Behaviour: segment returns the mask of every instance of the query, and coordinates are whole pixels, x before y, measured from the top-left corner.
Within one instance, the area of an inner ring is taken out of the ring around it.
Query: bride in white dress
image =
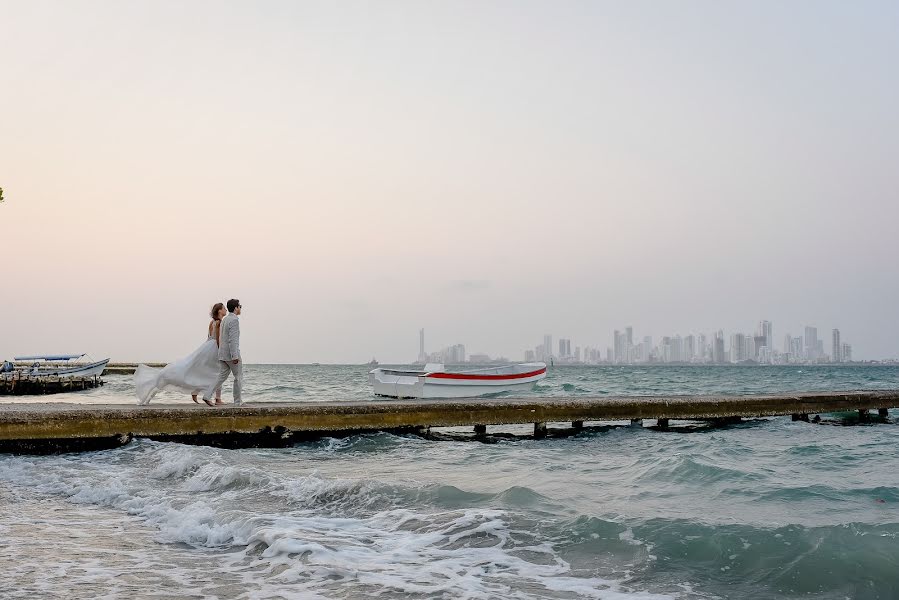
[[[161,368],[153,368],[142,364],[138,366],[134,376],[137,397],[140,405],[146,405],[160,390],[180,391],[191,394],[194,402],[198,403],[197,396],[214,383],[219,376],[220,362],[218,358],[219,331],[221,320],[227,313],[222,303],[216,303],[212,308],[207,340],[191,354]],[[215,390],[215,404],[223,404],[221,400],[221,387]]]

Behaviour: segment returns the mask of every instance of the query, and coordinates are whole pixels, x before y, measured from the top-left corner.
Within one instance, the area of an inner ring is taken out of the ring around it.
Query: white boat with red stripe
[[[459,371],[449,371],[441,364],[426,364],[423,370],[412,370],[381,368],[372,369],[369,373],[369,382],[372,386],[375,395],[394,398],[420,398],[425,399],[474,397],[504,392],[525,391],[546,377],[546,364],[541,362],[532,362]]]

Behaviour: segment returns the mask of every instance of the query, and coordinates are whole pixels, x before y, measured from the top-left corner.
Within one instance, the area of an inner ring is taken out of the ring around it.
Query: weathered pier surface
[[[477,435],[485,435],[487,425],[534,424],[535,438],[547,435],[547,423],[569,422],[575,430],[583,428],[585,422],[623,420],[639,426],[643,419],[655,419],[662,430],[674,419],[709,419],[728,424],[744,417],[793,415],[795,421],[823,413],[854,411],[866,416],[869,410],[878,410],[884,416],[887,409],[899,406],[899,390],[751,396],[582,397],[566,398],[533,398],[282,403],[251,403],[237,407],[230,405],[214,408],[192,404],[138,406],[132,405],[0,404],[0,451],[44,451],[82,446],[86,448],[117,444],[135,437],[236,446],[277,446],[312,437],[374,431],[400,431],[424,433],[431,427],[470,426]]]
[[[0,378],[0,396],[41,395],[77,391],[91,389],[103,385],[103,381],[99,376],[87,377],[65,377],[41,375],[35,376],[17,374],[13,376],[7,376]]]

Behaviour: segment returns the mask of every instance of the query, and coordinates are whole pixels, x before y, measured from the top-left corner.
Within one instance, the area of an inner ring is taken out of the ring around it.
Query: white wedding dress
[[[136,392],[140,405],[147,405],[160,390],[180,391],[189,394],[201,394],[216,382],[219,375],[220,363],[213,327],[213,332],[202,345],[191,354],[161,368],[153,368],[142,364],[137,367],[134,377]],[[220,396],[220,390],[216,390],[216,396]]]

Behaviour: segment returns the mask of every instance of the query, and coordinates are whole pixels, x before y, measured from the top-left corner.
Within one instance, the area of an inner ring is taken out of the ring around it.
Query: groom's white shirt
[[[218,359],[222,361],[231,361],[235,359],[240,359],[240,342],[239,317],[232,313],[228,313],[222,320],[220,327],[220,342],[218,350]]]

